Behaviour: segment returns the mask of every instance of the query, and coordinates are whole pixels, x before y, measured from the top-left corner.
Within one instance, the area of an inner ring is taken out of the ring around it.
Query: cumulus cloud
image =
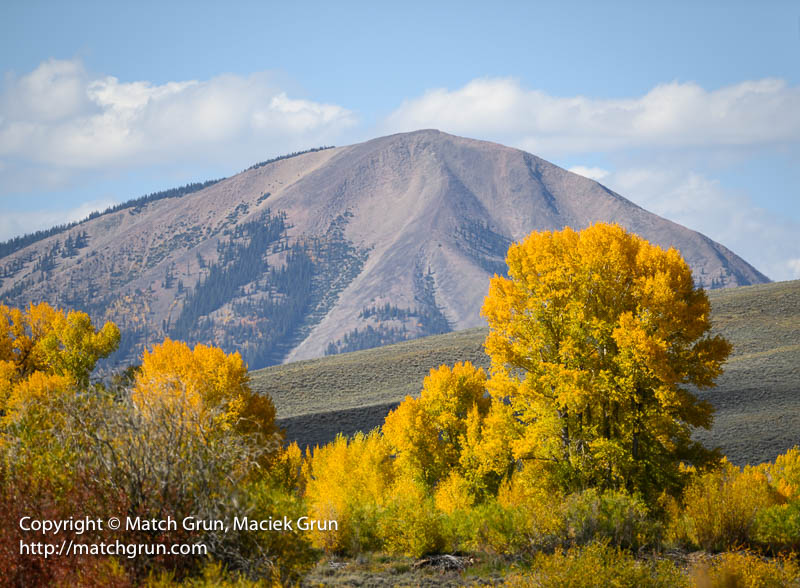
[[[656,154],[660,163],[614,170],[578,165],[570,170],[599,181],[650,210],[703,233],[729,247],[774,279],[800,278],[800,226],[768,212],[744,195],[725,190],[696,165],[691,169],[672,164],[690,149],[708,154],[715,150],[744,147],[754,151],[788,144],[795,151],[800,140],[800,88],[777,79],[747,81],[709,91],[693,83],[666,83],[641,96],[603,100],[584,96],[560,97],[522,87],[517,80],[506,78],[475,79],[457,90],[436,89],[404,102],[385,119],[377,131],[385,133],[433,127],[462,135],[498,141],[552,159],[568,154],[617,152],[624,156],[645,151]],[[293,97],[268,73],[218,76],[208,80],[184,80],[158,84],[90,74],[79,60],[48,60],[21,77],[7,75],[0,91],[0,195],[36,188],[55,191],[77,177],[84,181],[98,172],[145,169],[149,166],[213,165],[240,168],[271,155],[333,142],[358,124],[355,114],[346,107]],[[73,210],[4,213],[0,219],[0,239],[81,217],[111,202],[91,202]]]
[[[761,207],[745,194],[728,191],[717,181],[697,172],[650,167],[639,167],[610,172],[604,178],[602,183],[648,210],[692,229],[697,230],[731,249],[773,280],[800,279],[800,241],[796,238],[800,231],[800,223],[780,218]]]
[[[6,76],[4,91],[0,98],[0,123],[12,121],[32,121],[53,122],[73,116],[87,114],[93,110],[93,105],[86,92],[86,86],[89,81],[85,70],[79,62],[51,60],[41,64],[32,72],[18,79]]]
[[[524,88],[517,80],[509,78],[478,78],[457,89],[434,89],[404,102],[385,119],[382,131],[397,132],[434,127],[451,133],[502,142],[550,159],[587,154],[617,154],[613,159],[659,162],[614,170],[578,165],[569,170],[600,182],[649,210],[705,234],[736,252],[774,280],[800,278],[800,225],[768,211],[745,194],[736,193],[724,188],[704,171],[725,161],[731,149],[745,156],[777,147],[795,152],[800,144],[800,88],[777,78],[747,81],[708,91],[694,83],[664,83],[639,96],[600,100],[585,96],[556,97],[540,90]]]
[[[385,130],[397,132],[433,127],[456,134],[489,138],[545,156],[594,151],[607,151],[636,147],[729,147],[773,145],[800,141],[800,88],[790,86],[780,78],[748,81],[709,91],[693,83],[670,83],[658,85],[643,96],[617,99],[595,99],[583,96],[555,97],[541,91],[525,89],[515,79],[475,79],[458,90],[434,89],[417,98],[405,101],[384,122]]]
[[[205,81],[191,80],[156,84],[146,81],[123,82],[112,76],[91,76],[79,61],[50,60],[41,64],[33,71],[18,78],[7,76],[0,100],[0,177],[33,165],[64,170],[90,170],[100,168],[126,168],[151,164],[207,161],[244,165],[255,158],[331,142],[343,131],[356,123],[356,116],[344,107],[291,97],[276,84],[269,73],[257,73],[249,76],[223,75]]]

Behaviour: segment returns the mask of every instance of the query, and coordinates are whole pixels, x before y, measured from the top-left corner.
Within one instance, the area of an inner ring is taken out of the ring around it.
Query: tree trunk
[[[640,436],[641,420],[642,402],[634,402],[634,421],[632,439],[632,456],[634,460],[640,460]]]
[[[561,436],[562,442],[562,446],[564,453],[564,457],[566,460],[569,456],[569,450],[570,440],[568,420],[568,411],[558,409],[558,415],[562,422],[562,432]]]

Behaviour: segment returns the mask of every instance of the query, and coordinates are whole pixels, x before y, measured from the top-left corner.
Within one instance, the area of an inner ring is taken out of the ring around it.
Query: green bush
[[[378,532],[385,549],[391,553],[415,557],[442,551],[445,545],[444,529],[442,520],[443,516],[434,506],[433,499],[429,497],[422,486],[408,477],[402,477],[392,490],[393,499],[381,514],[378,524]]]
[[[507,555],[528,551],[533,547],[531,531],[533,521],[526,510],[518,506],[505,506],[494,500],[489,500],[470,509],[456,511],[445,518],[446,533],[453,550],[480,551],[497,555]]]
[[[302,531],[293,526],[292,530],[274,531],[247,531],[237,539],[244,544],[251,543],[251,553],[259,555],[263,554],[270,563],[270,578],[282,585],[298,581],[303,573],[312,567],[317,559],[317,552],[312,547],[310,534],[306,531]],[[272,486],[269,482],[263,481],[251,485],[245,489],[247,504],[245,511],[251,520],[278,520],[286,516],[293,522],[306,514],[307,508],[303,500],[291,491],[284,488]]]
[[[567,499],[564,511],[564,516],[570,540],[575,544],[582,545],[599,540],[607,540],[613,545],[625,548],[635,549],[654,544],[659,539],[660,525],[649,517],[648,508],[642,500],[623,492],[611,490],[600,492],[595,489],[589,489],[579,493],[570,495]]]
[[[446,518],[447,533],[452,543],[459,549],[474,550],[501,555],[509,555],[575,545],[583,545],[600,540],[607,540],[611,545],[633,549],[656,544],[660,538],[661,525],[650,517],[648,509],[641,499],[619,491],[598,492],[594,488],[564,497],[549,497],[541,494],[521,495],[510,491],[502,492],[502,498],[489,500],[470,509],[456,511]]]
[[[756,541],[776,551],[783,550],[791,550],[796,551],[800,550],[800,500],[787,504],[772,506],[758,513],[753,534]]]

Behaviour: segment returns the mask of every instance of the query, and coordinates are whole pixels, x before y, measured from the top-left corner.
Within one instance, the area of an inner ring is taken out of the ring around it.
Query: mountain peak
[[[432,128],[378,138],[346,147],[319,150],[257,166],[197,191],[117,210],[31,244],[0,259],[0,295],[5,303],[19,305],[45,300],[58,305],[87,310],[97,320],[115,320],[125,334],[117,360],[131,361],[145,344],[168,335],[193,342],[211,343],[242,352],[252,368],[287,360],[302,359],[482,324],[479,312],[491,274],[505,272],[504,256],[509,245],[535,230],[559,230],[567,225],[579,229],[598,221],[615,222],[664,247],[677,246],[692,267],[697,281],[708,288],[766,282],[766,277],[725,248],[702,235],[650,213],[594,181],[569,172],[531,154],[494,143],[454,136]]]

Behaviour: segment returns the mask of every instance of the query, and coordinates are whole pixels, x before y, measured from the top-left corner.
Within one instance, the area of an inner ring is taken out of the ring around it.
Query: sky
[[[775,281],[800,277],[800,1],[734,2],[468,2],[299,2],[153,2],[0,0],[0,240],[87,216],[91,211],[159,190],[230,175],[273,156],[322,145],[345,145],[392,133],[429,128],[518,147],[603,184],[645,208],[705,234],[737,253]]]

